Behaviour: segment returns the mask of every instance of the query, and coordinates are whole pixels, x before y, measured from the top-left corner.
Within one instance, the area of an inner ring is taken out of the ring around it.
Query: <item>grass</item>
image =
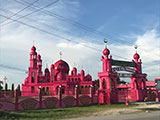
[[[137,106],[134,104],[130,104],[132,105],[127,106],[124,104],[112,104],[108,106],[104,105],[100,105],[94,104],[96,105],[92,105],[77,107],[64,108],[48,109],[34,110],[16,111],[0,111],[0,120],[56,120],[68,118],[74,118],[84,116],[89,116],[96,112],[104,111],[110,109],[125,108]]]

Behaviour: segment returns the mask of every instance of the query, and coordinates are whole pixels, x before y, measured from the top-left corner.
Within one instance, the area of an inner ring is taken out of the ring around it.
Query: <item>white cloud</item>
[[[85,43],[75,44],[71,43],[67,43],[63,42],[64,43],[59,43],[55,46],[62,48],[66,48],[77,49],[82,49],[82,47],[84,46],[80,45]]]
[[[19,68],[27,69],[29,65],[29,55],[30,49],[34,41],[37,48],[38,53],[40,53],[42,57],[43,63],[43,67],[45,69],[46,63],[51,64],[59,60],[59,52],[62,51],[62,58],[67,61],[71,70],[75,62],[78,70],[82,69],[82,68],[86,70],[86,74],[89,72],[95,80],[97,77],[97,73],[102,71],[102,66],[101,57],[102,53],[98,52],[95,50],[84,47],[85,45],[90,46],[103,51],[104,46],[95,43],[91,41],[95,39],[91,37],[78,36],[72,31],[72,26],[61,21],[55,18],[50,17],[43,14],[35,14],[33,19],[37,20],[37,23],[41,24],[40,21],[59,28],[60,29],[62,28],[63,30],[56,31],[52,29],[45,26],[42,27],[38,26],[39,28],[47,30],[51,32],[59,35],[79,42],[79,44],[75,44],[47,34],[33,29],[19,24],[11,24],[2,28],[0,45],[1,49],[0,54],[0,62],[8,65],[15,66]],[[160,69],[159,64],[155,65],[151,63],[153,63],[160,60],[160,38],[156,30],[148,31],[142,35],[138,35],[138,36],[134,34],[137,39],[135,43],[139,46],[138,51],[142,59],[144,66],[143,71],[147,73],[150,79],[154,79],[154,77],[160,76]],[[135,52],[134,45],[112,44],[107,46],[109,47],[113,59],[127,60],[131,61]],[[78,20],[79,8],[78,2],[71,1],[73,2],[66,2],[57,4],[55,9],[51,7],[47,10],[55,10],[58,14],[68,16]],[[23,83],[26,76],[26,74],[10,70],[0,68],[0,77],[7,76],[8,78],[8,82],[11,83],[19,84]],[[25,20],[27,24],[38,25],[36,24]],[[74,7],[68,7],[68,4],[73,4]],[[11,6],[11,10],[12,9],[17,6]],[[95,40],[98,41],[98,38]],[[73,33],[69,34],[66,33]],[[43,20],[40,19],[43,18]]]

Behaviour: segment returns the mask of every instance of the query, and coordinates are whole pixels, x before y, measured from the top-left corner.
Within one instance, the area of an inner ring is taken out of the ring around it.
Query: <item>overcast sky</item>
[[[155,77],[160,77],[160,0],[60,0],[48,7],[39,11],[35,8],[41,8],[55,2],[51,0],[0,0],[0,64],[1,64],[17,68],[27,71],[29,66],[29,53],[34,41],[34,45],[37,47],[37,52],[41,54],[43,62],[43,70],[46,66],[47,63],[49,68],[51,64],[56,62],[60,58],[59,53],[61,50],[62,54],[62,59],[66,61],[70,66],[70,70],[74,67],[74,63],[78,70],[85,69],[86,74],[90,73],[94,79],[97,79],[97,73],[102,71],[101,55],[104,48],[103,40],[105,38],[109,41],[107,46],[110,50],[113,59],[132,61],[135,52],[134,45],[138,45],[138,52],[142,60],[143,72],[146,73],[149,80],[154,80]],[[8,83],[22,84],[27,76],[25,72],[0,67],[0,79],[3,79],[6,75]],[[34,2],[34,5],[39,7],[29,7],[29,5],[22,2],[24,1],[30,4]],[[88,46],[99,50],[94,50],[84,46]],[[22,23],[19,23],[15,21],[11,22],[11,21],[16,19]],[[66,40],[71,40],[79,43],[77,44]],[[25,15],[28,17],[18,18]],[[9,17],[13,20],[8,20],[7,17]],[[14,15],[17,11],[19,14]],[[57,38],[55,35],[61,36]],[[33,12],[31,15],[27,15]],[[34,29],[36,28],[41,30]]]

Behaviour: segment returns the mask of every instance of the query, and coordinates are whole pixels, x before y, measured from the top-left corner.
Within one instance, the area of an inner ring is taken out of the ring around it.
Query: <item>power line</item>
[[[58,28],[55,26],[50,25],[46,23],[42,22],[36,20],[31,18],[25,17],[25,19],[31,21],[32,21],[32,23],[42,26],[47,27],[48,30],[48,28],[58,31],[63,31],[69,34],[71,33],[69,32],[67,32],[63,30]],[[8,12],[12,14],[14,14],[14,12],[12,12],[6,9],[2,8],[0,8],[0,10],[6,12],[4,13]],[[17,14],[19,17],[23,17],[24,19],[24,16],[23,16],[19,14]],[[102,44],[103,44],[103,43],[95,41],[97,42],[95,43]],[[40,23],[39,24],[39,22],[40,22]]]
[[[101,50],[94,47],[89,46],[84,44],[82,44],[78,42],[67,38],[56,34],[48,31],[44,30],[32,25],[30,25],[26,23],[13,19],[8,17],[1,14],[0,15],[1,16],[5,18],[8,18],[13,21],[17,21],[16,22],[24,25],[32,28],[40,31],[48,34],[59,38],[62,39],[67,40],[65,41],[71,42],[75,44],[79,44],[90,49],[100,52],[103,52]],[[113,55],[119,57],[119,58],[128,59],[123,57],[122,57],[118,55]]]
[[[32,14],[40,11],[58,2],[60,0],[55,0],[57,1],[51,2],[52,3],[45,5],[47,6],[41,7],[38,9],[25,15],[18,18],[15,20],[18,20],[28,16]],[[9,24],[13,22],[14,21],[9,21],[11,22],[8,22],[4,24],[0,25],[3,26],[8,25]],[[10,19],[9,16],[8,19]]]
[[[92,34],[92,32],[97,34],[98,35],[102,36],[106,38],[108,38],[114,41],[120,42],[120,41],[124,43],[131,43],[128,41],[126,41],[115,37],[108,34],[102,32],[95,29],[82,24],[78,22],[74,21],[73,20],[62,16],[55,13],[51,12],[47,10],[42,10],[44,11],[40,11],[43,13],[49,15],[53,17],[55,17],[61,20],[71,24],[87,31],[91,32]],[[25,5],[23,4],[27,5],[26,4],[28,5],[29,3],[25,1],[21,0],[13,0],[19,3]],[[36,9],[41,8],[39,6],[33,5],[29,7]]]
[[[38,9],[36,8],[37,10],[30,13],[26,15],[20,17],[17,20],[26,17],[40,10],[39,10],[42,9],[42,8]],[[26,2],[24,4],[29,4]],[[17,2],[17,0],[13,0]],[[53,12],[47,11],[51,13]],[[22,2],[19,3],[23,4]],[[4,26],[5,24],[1,25]],[[32,6],[35,6],[35,5],[32,5]],[[43,10],[45,7],[43,7]],[[44,13],[43,11],[40,11]],[[60,16],[64,18],[63,16]],[[53,14],[55,14],[54,12]],[[111,39],[113,39],[112,37]],[[47,25],[47,26],[49,26]],[[22,1],[22,0],[21,0]],[[19,1],[18,1],[19,2]],[[37,6],[36,6],[37,7]],[[38,7],[39,8],[39,7]],[[1,9],[1,8],[0,8]],[[46,11],[46,10],[45,10]],[[67,18],[66,18],[67,19]],[[12,21],[11,21],[12,22]],[[8,23],[7,23],[8,24]],[[120,57],[120,56],[119,57]]]
[[[19,13],[30,7],[30,6],[39,1],[40,0],[37,0],[35,1],[22,9],[10,16],[9,18],[11,18],[15,16]],[[8,20],[7,18],[6,20],[5,20],[1,22],[0,23],[1,24]]]
[[[0,64],[0,67],[10,69],[19,71],[23,72],[27,72],[27,70],[22,69],[15,67],[8,66],[3,64]]]
[[[116,55],[114,55],[121,58],[126,59],[126,58]],[[26,17],[26,16],[22,16],[17,19],[20,19],[24,17]],[[31,13],[27,14],[27,16],[33,13],[32,11]],[[8,11],[9,10],[2,9],[0,8],[2,10]],[[50,25],[43,23],[45,25],[50,26]],[[80,44],[78,42],[74,44]],[[92,47],[91,47],[91,49],[96,49]],[[98,51],[102,51],[100,50],[98,49]],[[32,21],[34,20],[32,19],[31,19]],[[86,46],[89,47],[91,46]],[[75,40],[74,42],[76,42]],[[84,44],[83,46],[85,46]],[[34,10],[34,12],[35,12],[35,11]],[[14,21],[15,21],[15,20],[14,19]],[[12,22],[12,21],[11,20],[11,22]],[[53,29],[53,28],[52,27],[52,29]],[[41,28],[41,30],[42,30],[42,29]],[[62,37],[62,39],[63,39],[63,38]],[[149,58],[149,57],[148,56],[148,58]],[[151,58],[150,57],[150,59],[151,59]]]

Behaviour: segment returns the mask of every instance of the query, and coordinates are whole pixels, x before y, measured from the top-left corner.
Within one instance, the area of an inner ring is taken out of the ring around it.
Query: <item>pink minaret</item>
[[[51,72],[50,73],[50,82],[56,81],[55,80],[54,67],[53,63],[50,68]]]
[[[140,58],[139,60],[140,56],[137,52],[137,45],[135,45],[136,52],[133,57],[134,59],[135,64],[136,62],[136,68],[135,69],[137,73],[142,73],[141,64],[142,63],[141,60]]]
[[[103,51],[103,54],[105,57],[102,56],[102,59],[101,59],[103,63],[102,67],[103,65],[103,72],[107,72],[111,71],[110,59],[108,57],[110,53],[109,49],[105,48]]]
[[[77,68],[75,66],[72,71],[73,75],[77,75]]]
[[[35,46],[32,46],[30,54],[30,68],[37,68],[37,55]]]
[[[40,54],[37,56],[37,62],[38,74],[40,76],[42,76],[42,60]]]

